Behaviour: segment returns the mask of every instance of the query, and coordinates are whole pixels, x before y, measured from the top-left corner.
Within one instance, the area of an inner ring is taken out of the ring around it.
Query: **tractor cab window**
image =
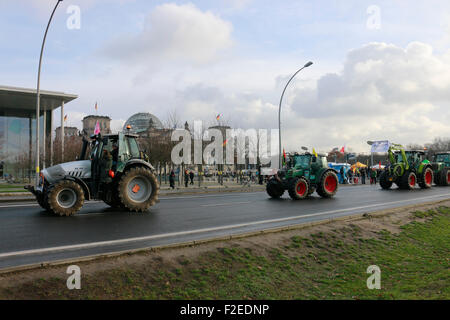
[[[295,165],[305,166],[309,166],[310,165],[311,157],[310,155],[300,155],[295,157]]]
[[[450,154],[438,154],[436,157],[436,162],[446,162],[446,163],[450,162]]]
[[[127,137],[127,139],[129,146],[129,151],[131,155],[132,158],[140,158],[140,154],[138,145],[136,139],[135,139],[131,137]]]
[[[321,161],[322,167],[327,168],[325,167],[329,167],[328,166],[327,158],[325,157],[321,157],[320,159]]]

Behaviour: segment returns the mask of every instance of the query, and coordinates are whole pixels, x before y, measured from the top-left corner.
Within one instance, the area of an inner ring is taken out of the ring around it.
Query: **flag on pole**
[[[64,116],[64,121],[68,120],[67,119],[67,115]]]
[[[96,112],[98,109],[98,105],[96,101],[95,108]]]
[[[221,115],[219,113],[216,117],[217,122],[219,120]]]
[[[223,143],[222,147],[223,146],[227,146],[226,145],[228,141],[228,139],[226,139]]]
[[[100,126],[98,121],[97,120],[94,131],[94,135],[98,135],[100,132]]]
[[[318,157],[318,155],[314,148],[312,150],[314,156],[317,157]]]
[[[340,153],[343,153],[344,155],[345,151],[345,146],[343,146],[340,151]]]

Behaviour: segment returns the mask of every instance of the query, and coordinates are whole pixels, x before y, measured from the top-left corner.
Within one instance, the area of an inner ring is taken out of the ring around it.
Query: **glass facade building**
[[[8,179],[12,177],[18,179],[22,179],[34,175],[35,170],[36,144],[36,90],[20,88],[0,86],[0,179]],[[45,142],[48,151],[53,152],[49,149],[52,142],[53,110],[76,98],[78,96],[54,92],[46,91],[42,91],[40,105],[41,111],[39,119],[40,131],[41,161],[50,159],[50,155],[44,155],[44,129],[45,131]],[[41,163],[41,166],[46,164]]]

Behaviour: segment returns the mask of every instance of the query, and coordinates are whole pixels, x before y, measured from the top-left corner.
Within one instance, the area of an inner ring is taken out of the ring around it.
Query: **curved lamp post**
[[[58,0],[55,6],[48,22],[47,27],[45,31],[43,40],[41,48],[39,64],[38,70],[37,85],[37,91],[36,114],[36,185],[39,181],[39,170],[40,172],[39,163],[40,152],[39,143],[40,127],[39,123],[40,113],[40,77],[42,61],[43,53],[46,39],[49,28],[55,12],[58,6],[63,0]],[[45,145],[44,147],[44,153],[45,151]],[[44,134],[45,136],[45,131]]]
[[[296,75],[302,70],[312,65],[314,63],[310,61],[311,62],[306,63],[304,66],[294,73],[292,77],[289,80],[284,88],[284,89],[281,96],[279,106],[278,122],[279,128],[279,167],[281,170],[282,164],[282,160],[283,154],[282,156],[281,141],[281,106],[284,94],[289,84]]]

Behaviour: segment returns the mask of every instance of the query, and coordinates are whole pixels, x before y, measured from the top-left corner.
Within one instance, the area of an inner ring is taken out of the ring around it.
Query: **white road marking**
[[[245,204],[252,203],[249,201],[245,201],[247,202],[230,202],[226,203],[214,204],[201,205],[201,207],[208,207],[223,206],[230,205]]]
[[[239,224],[193,230],[168,233],[155,235],[138,237],[115,240],[88,243],[55,247],[36,249],[11,252],[0,254],[0,258],[5,258],[24,255],[39,254],[58,251],[84,249],[96,247],[105,246],[124,244],[132,242],[145,241],[163,238],[187,235],[197,234],[206,232],[219,231],[266,224],[282,222],[301,219],[318,216],[345,212],[355,210],[365,209],[414,201],[415,200],[422,200],[443,197],[449,197],[450,193],[448,194],[444,194],[404,200],[390,202],[350,208],[327,211],[316,213],[290,217],[257,221]]]

